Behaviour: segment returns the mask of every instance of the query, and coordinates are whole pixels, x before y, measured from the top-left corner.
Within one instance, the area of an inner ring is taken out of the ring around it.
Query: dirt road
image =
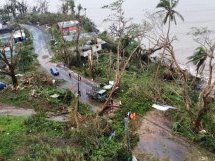
[[[159,158],[159,160],[178,161],[214,161],[215,159],[213,155],[194,145],[192,144],[194,143],[189,143],[185,138],[175,135],[172,134],[171,123],[162,113],[158,111],[150,111],[144,118],[141,124],[139,131],[140,136],[140,140],[138,144],[134,150],[134,153],[137,157],[139,161],[149,161],[154,160],[151,158]]]
[[[28,117],[26,116],[30,116],[37,113],[32,109],[18,108],[12,106],[8,106],[2,105],[0,103],[0,117],[1,115],[5,115],[20,116],[24,116]]]
[[[33,115],[37,113],[32,109],[21,108],[19,107],[9,106],[1,104],[0,105],[0,116],[4,115],[5,117],[5,115],[12,116],[28,117]],[[62,122],[68,121],[68,115],[55,115],[48,117],[47,120]]]

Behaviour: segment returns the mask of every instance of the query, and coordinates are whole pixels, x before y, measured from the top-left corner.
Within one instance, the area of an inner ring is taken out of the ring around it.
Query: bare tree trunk
[[[169,43],[169,36],[171,25],[171,19],[169,19],[168,28],[167,35],[167,39]]]
[[[12,70],[10,75],[11,77],[12,82],[14,89],[17,89],[18,85],[18,81],[15,75],[15,74],[14,70]]]
[[[117,48],[117,56],[116,69],[116,74],[115,79],[116,83],[119,78],[120,68],[119,70],[120,66],[120,50],[121,42],[121,38],[119,38],[119,40]]]
[[[215,81],[211,84],[206,86],[202,93],[200,95],[200,102],[199,100],[200,108],[201,108],[198,113],[197,117],[194,123],[194,128],[196,132],[197,130],[197,132],[202,129],[202,120],[203,118],[207,113],[210,109],[209,106],[209,102],[210,104],[209,99],[210,99],[209,97],[215,85]],[[210,75],[210,76],[212,80],[212,75]],[[210,79],[209,80],[210,82]]]
[[[158,76],[160,69],[161,64],[165,54],[167,46],[170,42],[169,36],[171,25],[171,21],[170,18],[168,24],[168,28],[167,32],[165,46],[164,44],[163,48],[164,46],[163,51],[160,62],[159,63],[156,71],[155,78],[158,78]]]
[[[195,119],[194,129],[197,131],[201,130],[202,126],[201,128],[201,123],[203,118],[209,110],[209,99],[210,99],[209,97],[215,85],[215,80],[212,84],[213,74],[213,65],[212,65],[214,57],[213,58],[213,54],[214,50],[212,49],[211,53],[213,53],[208,57],[210,57],[209,64],[209,78],[208,83],[207,85],[203,91],[200,95],[200,103],[199,101],[201,109],[200,110],[198,113],[196,120]],[[201,98],[202,96],[202,100]]]
[[[79,45],[80,41],[79,43],[80,40],[81,28],[80,29],[81,25],[82,21],[81,23],[82,20],[79,12],[78,14],[78,21],[79,21],[77,33],[76,46],[76,50],[77,54],[76,52],[77,56],[76,54],[77,62],[78,67],[81,63],[80,51],[79,47],[80,43]]]
[[[200,111],[199,111],[196,119],[194,123],[194,129],[197,133],[198,132],[202,129],[202,120],[203,118],[209,110],[208,101],[206,97],[203,97],[202,99],[203,103],[202,101],[202,107]]]
[[[70,115],[70,120],[71,124],[75,124],[77,129],[78,130],[79,130],[79,126],[78,113],[78,97],[75,97],[73,101],[71,106],[70,107],[70,111],[69,109]]]
[[[93,74],[93,52],[91,49],[91,53],[88,55],[88,59],[89,73],[91,74],[89,74],[92,79],[94,79]]]
[[[163,52],[159,62],[158,61],[158,66],[156,70],[155,77],[155,79],[158,79],[159,75],[158,76],[160,69],[161,65],[164,58],[165,50],[164,48],[163,51]]]
[[[112,51],[109,55],[109,64],[107,70],[107,79],[110,80],[111,73],[112,59]]]
[[[77,33],[77,39],[76,39],[76,54],[78,54],[76,55],[77,61],[78,64],[80,65],[80,50],[79,50],[79,39],[80,39],[80,24],[79,24],[79,26],[78,26],[78,31],[77,32],[79,32]],[[80,22],[79,22],[80,23]]]
[[[175,64],[177,69],[178,69],[179,73],[181,73],[183,77],[184,80],[183,83],[184,81],[183,86],[183,93],[184,93],[183,95],[185,102],[186,109],[189,113],[191,105],[191,101],[189,95],[187,81],[188,81],[186,71],[183,71],[177,61],[175,57],[175,53],[174,53],[172,45],[170,45],[168,49],[169,50],[169,54],[170,53],[174,63]]]
[[[210,57],[209,66],[209,79],[208,84],[209,86],[212,82],[213,74],[213,64],[212,66],[213,57]]]
[[[77,130],[79,130],[79,126],[78,113],[78,101],[79,101],[77,97],[77,102],[75,106],[74,113],[75,120],[76,124]]]
[[[119,88],[120,82],[123,75],[125,71],[126,67],[130,61],[135,52],[137,51],[140,46],[137,46],[130,55],[123,67],[124,68],[120,71],[122,72],[117,75],[117,79],[107,99],[103,106],[101,112],[100,110],[99,115],[103,115],[103,114],[106,110],[110,108],[108,105],[108,104],[110,100],[113,96],[114,92],[118,89],[116,88]]]
[[[13,50],[13,46],[10,46],[10,60],[7,59],[9,58],[7,58],[5,49],[4,47],[2,51],[0,51],[0,59],[6,64],[8,68],[6,69],[2,68],[4,69],[0,69],[0,73],[6,75],[10,76],[11,78],[14,89],[17,89],[18,85],[18,81],[15,75],[15,69],[18,61],[19,60],[15,58],[13,54],[14,48]]]

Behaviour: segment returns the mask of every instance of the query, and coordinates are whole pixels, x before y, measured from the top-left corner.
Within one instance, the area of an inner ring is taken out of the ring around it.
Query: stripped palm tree
[[[74,0],[67,0],[67,3],[72,15],[75,15],[75,4]]]
[[[77,7],[78,13],[79,18],[80,17],[80,13],[83,8],[80,3]]]
[[[155,13],[157,13],[165,15],[163,22],[165,25],[168,21],[168,25],[167,38],[169,37],[170,27],[171,29],[171,24],[172,20],[177,26],[176,16],[178,16],[183,22],[184,20],[184,19],[182,15],[178,12],[175,10],[174,10],[178,4],[179,2],[179,0],[160,0],[160,1],[156,7],[157,8],[161,8],[161,10]]]
[[[189,62],[187,63],[191,62],[196,66],[196,70],[197,74],[197,76],[199,72],[203,71],[204,67],[205,67],[205,63],[207,58],[207,50],[203,47],[200,47],[196,48],[196,49],[193,55],[189,57],[188,58]]]

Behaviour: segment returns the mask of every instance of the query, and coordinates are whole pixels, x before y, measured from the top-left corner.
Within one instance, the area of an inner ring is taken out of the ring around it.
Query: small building
[[[90,32],[92,33],[80,33],[79,38],[79,40],[85,41],[90,40],[95,37],[97,37],[97,34],[94,32]],[[63,36],[65,41],[71,41],[69,42],[74,41],[77,39],[77,33],[71,33],[71,34]]]
[[[78,30],[79,22],[75,20],[76,21],[69,21],[59,22],[57,23],[58,27],[60,30],[64,35],[68,35],[72,33],[74,33]]]
[[[90,55],[88,54],[98,55],[98,54],[102,49],[103,51],[103,45],[107,43],[101,39],[97,38],[96,40],[89,40],[84,46],[80,47],[81,52],[81,56],[83,57],[87,57]]]

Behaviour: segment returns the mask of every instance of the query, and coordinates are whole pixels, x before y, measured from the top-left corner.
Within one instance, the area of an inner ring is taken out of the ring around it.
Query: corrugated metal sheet
[[[79,25],[79,22],[75,20],[76,21],[70,21],[58,22],[58,24],[59,28],[63,28],[74,27]]]

